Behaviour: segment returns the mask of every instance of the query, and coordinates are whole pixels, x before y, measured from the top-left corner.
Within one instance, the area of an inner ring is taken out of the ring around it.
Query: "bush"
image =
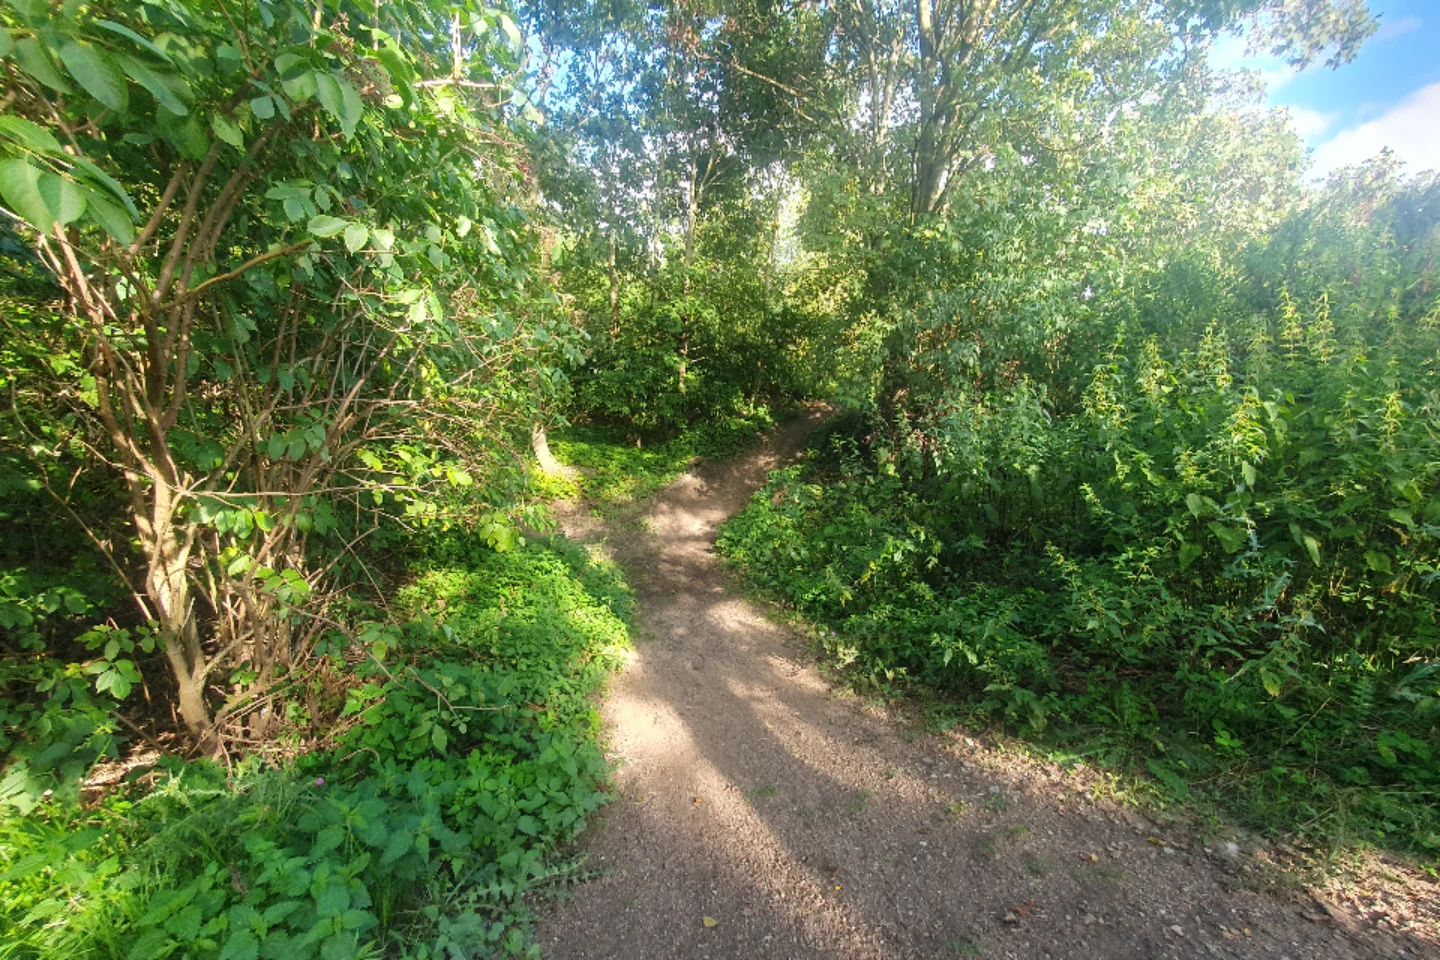
[[[1247,279],[1220,298],[1229,311],[1205,322],[1165,324],[1149,312],[1157,301],[1173,305],[1173,270],[1110,309],[1118,319],[1112,342],[1068,402],[1014,373],[979,382],[931,383],[926,397],[832,430],[809,467],[781,470],[720,536],[725,554],[824,628],[825,647],[862,685],[899,690],[907,679],[962,699],[968,710],[1014,724],[1052,743],[1151,773],[1172,796],[1205,786],[1255,824],[1360,836],[1410,849],[1440,852],[1440,402],[1440,311],[1421,251],[1434,247],[1436,185],[1419,179],[1402,188],[1384,180],[1365,220],[1323,196],[1250,252]],[[1368,283],[1349,269],[1352,258],[1311,254],[1312,245],[1352,251],[1387,281]]]
[[[251,758],[230,772],[211,765],[165,761],[139,778],[157,781],[148,791],[138,781],[88,810],[53,799],[28,815],[0,819],[0,938],[15,957],[346,957],[373,955],[469,957],[532,954],[523,895],[574,870],[556,854],[605,799],[605,767],[591,695],[620,662],[628,642],[629,592],[615,568],[560,540],[530,541],[503,553],[458,537],[433,543],[399,598],[411,617],[403,626],[374,631],[332,747],[277,766]],[[66,924],[49,922],[63,910]]]
[[[736,453],[774,423],[768,407],[759,406],[695,430],[686,430],[667,440],[646,445],[628,441],[626,432],[616,427],[574,426],[556,432],[551,444],[557,456],[564,462],[580,469],[577,490],[558,489],[553,492],[564,494],[576,493],[591,501],[602,514],[618,505],[646,498],[665,486],[686,469],[696,457],[719,458]]]

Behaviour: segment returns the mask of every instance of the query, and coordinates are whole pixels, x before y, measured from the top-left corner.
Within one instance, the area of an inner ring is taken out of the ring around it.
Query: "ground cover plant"
[[[747,415],[733,417],[648,444],[618,426],[570,426],[553,433],[551,446],[563,462],[577,471],[571,478],[546,477],[540,482],[548,494],[577,495],[592,503],[602,517],[619,507],[648,498],[688,468],[697,458],[716,459],[735,454],[773,423],[768,407],[762,406]]]
[[[835,415],[804,466],[780,471],[720,544],[749,575],[825,627],[825,650],[858,686],[944,697],[948,711],[1151,777],[1169,796],[1222,795],[1239,817],[1280,830],[1381,844],[1432,858],[1440,847],[1440,633],[1437,610],[1440,187],[1387,157],[1307,183],[1299,141],[1250,76],[1214,70],[1212,44],[1229,30],[1293,65],[1347,63],[1378,24],[1361,0],[914,0],[905,4],[416,0],[0,0],[0,683],[0,957],[533,956],[525,895],[575,875],[559,851],[606,796],[593,699],[627,643],[628,593],[616,569],[549,533],[545,498],[564,494],[614,517],[704,458],[728,457],[804,403],[828,400]]]
[[[949,386],[942,405],[906,422],[856,414],[817,438],[811,462],[779,472],[722,534],[720,548],[754,578],[822,626],[825,650],[861,685],[901,692],[911,680],[956,698],[970,714],[1008,723],[1066,752],[1153,776],[1172,797],[1202,791],[1254,825],[1391,845],[1432,857],[1440,850],[1440,768],[1435,726],[1440,719],[1440,523],[1440,313],[1430,259],[1440,229],[1434,177],[1405,180],[1379,167],[1339,179],[1249,249],[1245,271],[1212,312],[1188,325],[1150,312],[1157,300],[1174,309],[1169,286],[1195,266],[1177,263],[1127,305],[1067,402],[1025,376],[999,377],[995,389]],[[1351,205],[1356,193],[1368,197],[1363,217]]]
[[[258,756],[232,767],[159,758],[130,770],[130,782],[85,809],[50,797],[23,816],[0,819],[0,940],[14,957],[296,957],[529,955],[528,914],[523,897],[574,869],[555,856],[603,800],[606,774],[592,697],[628,647],[629,593],[616,569],[561,540],[538,539],[499,553],[480,541],[455,536],[429,547],[398,598],[409,618],[396,627],[376,628],[368,662],[354,669],[346,685],[327,685],[314,692],[335,726],[323,745],[288,761]],[[335,649],[333,671],[344,668],[344,648]]]

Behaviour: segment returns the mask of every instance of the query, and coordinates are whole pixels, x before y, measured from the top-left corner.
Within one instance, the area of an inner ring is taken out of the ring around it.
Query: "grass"
[[[227,957],[444,956],[455,943],[486,956],[524,956],[532,948],[526,895],[582,879],[578,865],[556,857],[608,795],[593,694],[620,663],[629,641],[629,591],[616,566],[558,538],[528,540],[502,553],[459,537],[422,551],[396,604],[411,616],[392,626],[383,669],[360,666],[347,678],[342,659],[333,663],[338,713],[327,747],[282,763],[251,755],[229,768],[165,757],[142,777],[82,806],[51,798],[24,816],[0,807],[0,956],[38,960],[78,957],[112,960],[166,956]]]
[[[650,498],[684,472],[697,458],[718,459],[741,451],[774,422],[767,408],[761,407],[746,416],[731,416],[716,424],[696,428],[662,440],[636,442],[622,429],[593,425],[575,425],[554,431],[549,440],[552,450],[561,462],[579,469],[580,476],[574,480],[546,476],[540,482],[542,495],[581,497],[603,518],[610,518],[622,507]]]
[[[969,936],[961,940],[951,940],[947,942],[948,949],[956,955],[971,960],[982,957],[984,953],[983,947],[975,936]]]
[[[980,804],[986,810],[992,812],[1004,812],[1008,807],[1008,802],[1003,788],[988,794]]]

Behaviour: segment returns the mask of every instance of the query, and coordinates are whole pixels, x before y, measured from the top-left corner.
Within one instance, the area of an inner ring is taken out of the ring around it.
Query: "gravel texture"
[[[1268,869],[1246,839],[1198,841],[1111,803],[1094,801],[1057,769],[958,735],[919,734],[825,683],[801,639],[734,592],[712,547],[717,525],[744,504],[769,471],[793,456],[823,414],[817,410],[780,427],[747,454],[685,474],[651,501],[604,525],[578,508],[562,519],[567,534],[604,545],[625,568],[639,600],[641,640],[602,705],[617,771],[614,800],[584,837],[581,851],[598,876],[563,898],[537,903],[537,939],[547,959],[636,960],[687,958],[915,957],[1114,958],[1333,958],[1438,956],[1431,919],[1406,929],[1385,929],[1296,882],[1285,896],[1261,890]]]

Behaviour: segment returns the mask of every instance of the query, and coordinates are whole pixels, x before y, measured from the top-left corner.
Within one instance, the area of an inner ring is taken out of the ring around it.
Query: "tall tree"
[[[236,718],[307,660],[327,620],[326,600],[340,570],[359,563],[355,549],[384,521],[423,522],[440,514],[445,487],[470,484],[493,468],[527,417],[528,395],[509,385],[551,335],[518,309],[535,291],[528,224],[511,197],[519,190],[517,146],[501,113],[481,99],[504,84],[519,55],[518,31],[504,15],[466,4],[441,18],[423,4],[389,3],[370,22],[305,2],[270,2],[240,6],[171,0],[55,6],[36,1],[0,7],[7,115],[0,118],[0,194],[69,298],[56,339],[81,365],[55,366],[25,409],[64,403],[88,429],[67,440],[87,445],[123,478],[139,552],[96,538],[131,584],[141,621],[152,621],[176,683],[179,711],[195,741],[209,742],[216,722]],[[245,662],[257,679],[216,705],[217,679]]]

